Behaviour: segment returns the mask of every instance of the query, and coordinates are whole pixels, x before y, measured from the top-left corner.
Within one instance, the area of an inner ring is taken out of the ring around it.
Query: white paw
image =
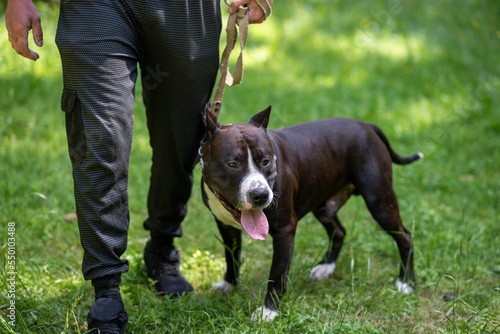
[[[324,279],[328,278],[334,271],[336,266],[335,267],[335,263],[330,263],[332,264],[319,264],[314,267],[311,271],[309,277],[311,279],[318,279],[316,280]]]
[[[276,316],[278,316],[278,312],[274,310],[268,308],[264,306],[261,306],[254,311],[251,316],[251,321],[254,322],[261,322],[261,321],[265,322],[269,322],[273,321]]]
[[[404,294],[411,294],[414,290],[414,288],[410,285],[407,283],[403,282],[398,278],[396,282],[396,286],[398,290],[399,293]]]
[[[223,280],[220,281],[216,283],[212,286],[212,291],[222,294],[228,294],[232,292],[234,290],[235,286],[232,284],[228,282],[223,279]]]

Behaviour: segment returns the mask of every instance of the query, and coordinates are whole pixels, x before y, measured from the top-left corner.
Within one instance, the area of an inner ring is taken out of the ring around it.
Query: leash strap
[[[235,13],[230,15],[228,21],[226,29],[227,39],[227,43],[221,58],[220,68],[221,74],[212,105],[212,113],[218,117],[219,115],[222,104],[222,97],[224,93],[225,85],[232,86],[241,83],[243,75],[243,51],[246,44],[248,33],[248,18],[247,7],[240,6],[238,11]],[[228,68],[229,56],[235,45],[238,35],[238,31],[236,22],[239,17],[240,35],[240,53],[238,57],[234,72],[234,76],[230,73]]]
[[[230,45],[231,40],[231,45],[227,52],[224,64],[225,71],[226,73],[225,82],[229,87],[241,83],[243,75],[243,51],[246,45],[248,34],[248,27],[249,23],[248,16],[248,7],[240,7],[236,15],[231,15],[228,21],[227,36],[228,43],[226,48]],[[237,19],[239,19],[239,29],[240,51],[234,71],[234,76],[231,75],[228,66],[228,61],[229,55],[235,45],[238,36]],[[223,57],[224,59],[224,52]]]
[[[267,0],[256,0],[256,1],[262,10],[265,16],[265,19],[271,15],[272,13],[271,5],[269,4]]]
[[[220,66],[221,75],[214,97],[211,109],[211,111],[218,119],[222,103],[222,99],[225,88],[225,84],[232,86],[240,84],[243,78],[243,51],[246,45],[248,34],[248,27],[249,23],[248,14],[248,7],[244,6],[240,6],[237,12],[230,15],[228,21],[226,29],[227,39],[227,43],[222,55]],[[238,23],[239,26],[240,52],[232,76],[228,67],[229,57],[231,52],[236,44],[238,36]],[[265,20],[272,12],[271,7],[267,0],[256,0],[257,3],[262,10],[265,16]],[[228,1],[224,0],[228,6],[229,5]]]

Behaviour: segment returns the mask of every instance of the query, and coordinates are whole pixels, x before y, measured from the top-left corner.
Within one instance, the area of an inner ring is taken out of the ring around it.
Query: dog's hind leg
[[[242,264],[241,253],[241,231],[225,224],[217,220],[217,224],[223,240],[225,249],[226,271],[224,279],[214,284],[211,290],[224,294],[226,294],[232,291],[238,282],[240,265]]]
[[[411,233],[402,223],[399,210],[397,199],[391,183],[382,182],[378,185],[384,189],[373,187],[367,192],[362,194],[369,210],[373,217],[386,232],[393,237],[397,245],[401,259],[400,273],[396,283],[399,292],[405,294],[413,292],[415,285],[415,279],[413,261],[413,249]]]
[[[309,277],[311,279],[324,279],[329,277],[334,272],[336,260],[340,252],[346,232],[336,214],[333,218],[327,220],[320,216],[314,211],[315,215],[325,228],[330,242],[328,249],[322,261],[315,265],[311,271]]]
[[[335,263],[341,249],[346,232],[339,219],[338,218],[337,214],[340,209],[347,201],[355,189],[354,184],[347,184],[339,191],[322,205],[315,209],[313,213],[325,228],[330,242],[327,252],[323,260],[314,266],[309,275],[310,279],[324,279],[330,276],[335,271]]]

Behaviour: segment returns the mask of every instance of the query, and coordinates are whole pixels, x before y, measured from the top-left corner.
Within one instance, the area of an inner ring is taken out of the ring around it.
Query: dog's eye
[[[228,166],[231,168],[237,168],[238,166],[236,162],[231,162],[227,163],[227,167]]]
[[[264,167],[269,165],[270,161],[269,159],[263,159],[262,162],[262,164]]]

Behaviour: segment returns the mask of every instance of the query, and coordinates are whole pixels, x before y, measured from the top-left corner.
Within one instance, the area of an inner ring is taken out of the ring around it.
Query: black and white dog
[[[203,199],[215,217],[226,248],[227,269],[223,280],[214,285],[214,289],[223,293],[231,291],[238,282],[241,248],[241,230],[245,230],[251,238],[262,240],[269,234],[273,237],[273,258],[264,305],[253,313],[252,320],[270,321],[276,317],[280,298],[286,291],[288,273],[293,251],[297,221],[309,212],[313,213],[326,229],[331,245],[323,260],[312,269],[309,277],[322,280],[332,274],[346,232],[337,216],[338,211],[352,195],[361,195],[373,217],[396,241],[402,263],[396,283],[399,291],[406,294],[413,292],[415,283],[411,234],[402,224],[396,196],[392,183],[392,163],[408,164],[421,158],[421,153],[402,158],[394,152],[382,131],[375,125],[349,119],[335,118],[303,123],[273,131],[267,129],[271,107],[251,117],[250,123],[222,126],[211,112],[207,110],[207,134],[201,144]]]

